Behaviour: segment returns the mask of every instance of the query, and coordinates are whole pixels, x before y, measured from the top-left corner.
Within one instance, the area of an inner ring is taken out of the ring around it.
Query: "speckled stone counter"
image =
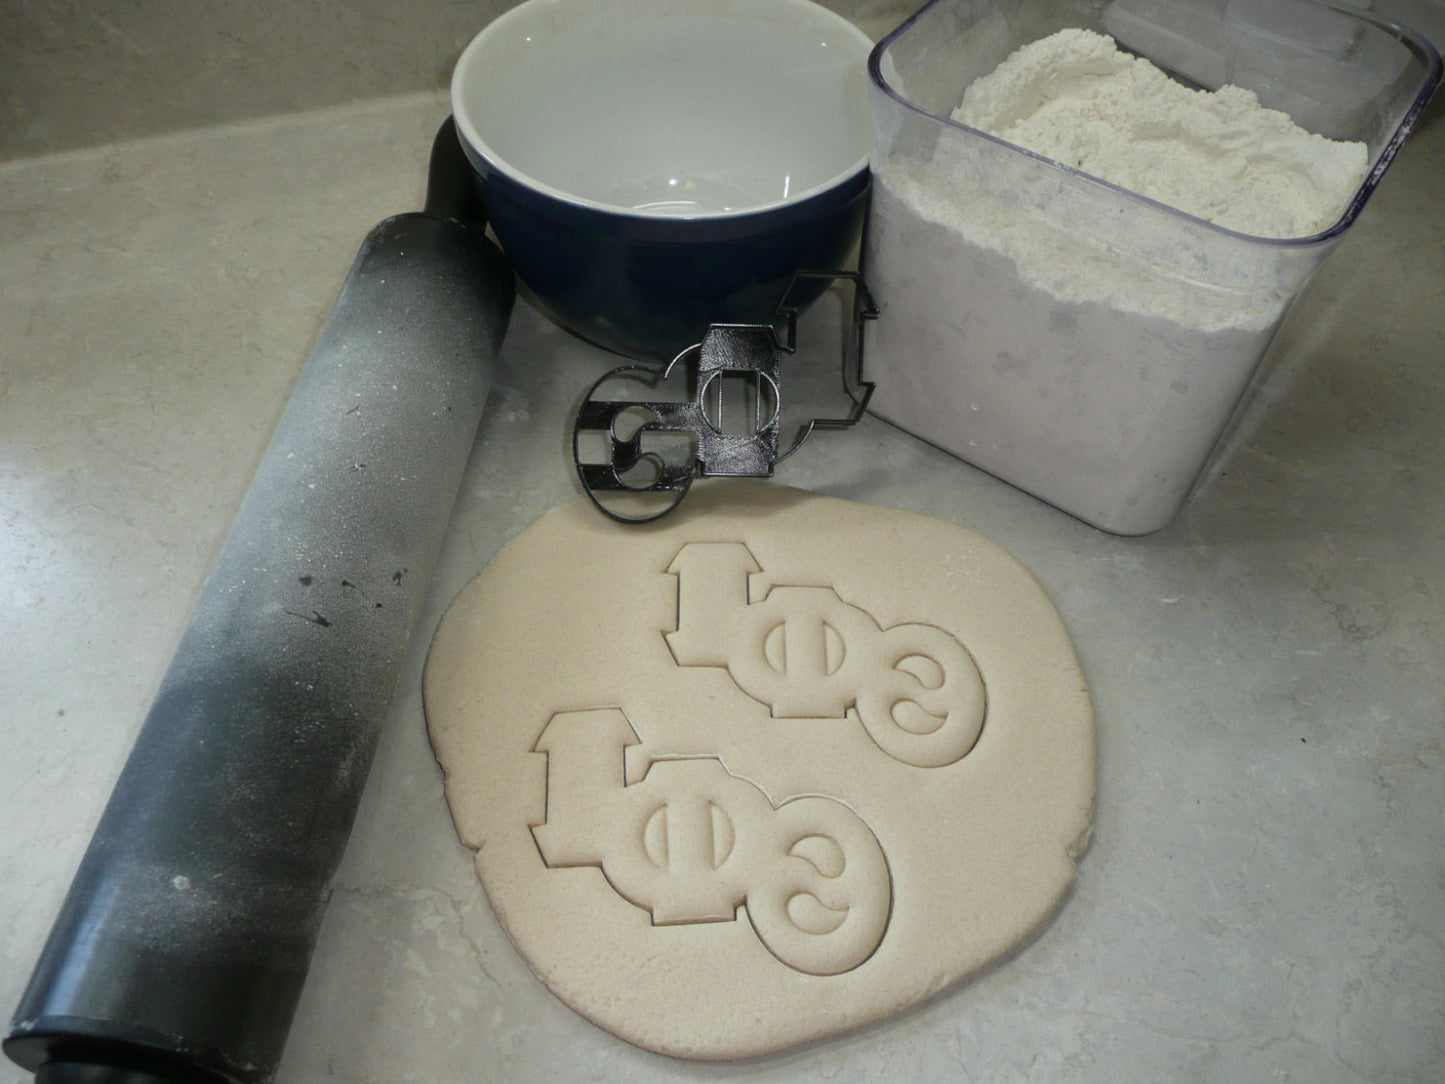
[[[281,1083],[529,1080],[1244,1081],[1432,1081],[1445,1065],[1445,443],[1445,208],[1445,113],[1437,100],[1349,237],[1313,284],[1280,337],[1254,406],[1208,482],[1169,528],[1138,540],[1106,536],[875,420],[816,437],[777,474],[790,485],[963,522],[1013,551],[1037,574],[1073,634],[1095,697],[1100,752],[1095,830],[1071,897],[1038,936],[1008,960],[896,1020],[781,1057],[740,1065],[692,1065],[641,1052],[592,1027],[549,995],[505,940],[453,833],[423,726],[419,681],[427,640],[448,600],[525,524],[578,491],[565,452],[570,413],[588,383],[616,362],[518,303],[457,512],[336,889],[280,1076]],[[0,164],[0,705],[0,1007],[8,1018],[269,435],[365,231],[383,216],[420,206],[427,149],[447,104],[431,91]],[[798,357],[798,388],[823,398],[836,378],[822,345]],[[825,302],[804,328],[824,344],[839,313]],[[27,1079],[6,1062],[2,1084]]]

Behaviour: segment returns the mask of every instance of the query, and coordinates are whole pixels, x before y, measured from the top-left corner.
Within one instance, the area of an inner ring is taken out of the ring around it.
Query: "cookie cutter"
[[[776,465],[793,454],[818,429],[845,429],[857,424],[867,409],[875,385],[861,379],[863,324],[878,316],[878,308],[858,271],[800,271],[793,276],[774,313],[786,326],[781,341],[775,324],[712,324],[700,342],[683,350],[666,366],[624,365],[607,372],[589,388],[573,426],[573,459],[581,484],[594,505],[607,516],[622,523],[646,523],[660,518],[678,506],[697,476],[771,477]],[[797,353],[797,319],[804,306],[793,299],[800,284],[819,280],[852,282],[853,294],[850,346],[843,355],[843,386],[854,406],[845,418],[813,418],[802,424],[791,444],[782,449],[782,356]],[[629,398],[639,387],[654,389],[681,373],[689,376],[690,396],[679,399]]]

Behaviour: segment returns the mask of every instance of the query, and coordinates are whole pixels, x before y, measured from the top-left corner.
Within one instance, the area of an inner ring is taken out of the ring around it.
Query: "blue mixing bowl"
[[[452,105],[463,147],[474,168],[491,226],[529,294],[560,323],[588,340],[635,358],[666,361],[700,340],[709,323],[767,323],[795,271],[842,269],[854,251],[868,198],[871,131],[865,70],[871,41],[852,24],[809,0],[529,0],[494,20],[464,51],[453,74]]]

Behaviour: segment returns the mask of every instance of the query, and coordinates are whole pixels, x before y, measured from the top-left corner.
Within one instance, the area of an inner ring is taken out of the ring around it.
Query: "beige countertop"
[[[742,1065],[692,1065],[637,1051],[586,1023],[546,992],[507,942],[452,831],[423,725],[419,680],[427,640],[446,603],[521,527],[577,491],[563,442],[576,396],[617,360],[577,341],[519,301],[443,556],[337,885],[279,1079],[283,1084],[465,1080],[1428,1081],[1445,1065],[1445,550],[1445,208],[1445,111],[1437,99],[1352,232],[1312,285],[1274,345],[1267,377],[1225,461],[1172,525],[1143,539],[1107,536],[872,418],[848,433],[822,434],[779,469],[779,482],[965,523],[1017,554],[1042,581],[1074,637],[1095,699],[1100,747],[1095,831],[1070,899],[1040,934],[1009,960],[896,1020],[780,1057]],[[427,150],[447,103],[428,90],[20,158],[0,164],[0,692],[0,1008],[14,1005],[226,531],[363,234],[383,216],[420,206]],[[825,305],[807,318],[821,325],[838,315]],[[28,1079],[5,1062],[0,1083]]]

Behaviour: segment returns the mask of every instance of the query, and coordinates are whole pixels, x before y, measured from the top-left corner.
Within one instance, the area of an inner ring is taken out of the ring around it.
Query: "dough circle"
[[[607,521],[583,498],[548,513],[518,536],[452,603],[433,642],[423,681],[427,721],[453,818],[503,928],[541,981],[578,1013],[625,1040],[656,1052],[696,1059],[750,1058],[875,1022],[922,1001],[1015,947],[1058,907],[1088,837],[1094,786],[1094,714],[1077,658],[1059,616],[1030,572],[998,546],[959,525],[756,482],[699,484],[672,517],[639,528]]]

